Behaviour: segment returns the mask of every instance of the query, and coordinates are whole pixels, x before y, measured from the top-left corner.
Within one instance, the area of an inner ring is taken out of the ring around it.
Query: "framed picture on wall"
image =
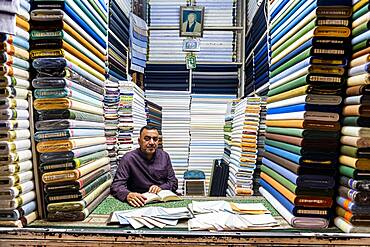
[[[203,35],[204,17],[204,7],[198,6],[181,6],[180,9],[180,36],[183,37],[202,37]]]

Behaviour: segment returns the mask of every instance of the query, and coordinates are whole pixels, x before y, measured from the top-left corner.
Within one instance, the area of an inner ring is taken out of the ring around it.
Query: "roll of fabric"
[[[332,206],[333,202],[332,198],[328,197],[317,197],[311,195],[307,196],[301,195],[297,195],[293,193],[285,187],[271,177],[266,174],[262,172],[260,176],[262,179],[273,187],[293,204],[293,205],[298,206],[318,208],[329,208]]]
[[[34,102],[34,106],[36,110],[47,110],[51,109],[56,110],[65,110],[69,109],[73,110],[82,111],[95,114],[98,115],[103,115],[103,110],[100,108],[83,103],[82,103],[78,101],[66,98],[55,98],[53,99],[36,99]]]
[[[75,192],[81,190],[86,184],[90,183],[99,177],[106,173],[110,171],[110,165],[106,165],[102,167],[97,169],[90,173],[74,181],[70,181],[61,183],[56,183],[46,184],[45,187],[45,192],[51,194],[64,193],[62,192],[68,191]]]
[[[85,175],[109,163],[109,158],[105,157],[104,157],[87,164],[86,165],[79,168],[73,170],[69,170],[52,172],[48,172],[43,174],[42,177],[43,182],[47,184],[48,183],[55,183],[68,181],[72,181],[76,180]]]
[[[51,152],[61,152],[72,151],[70,150],[91,146],[96,145],[103,144],[107,141],[105,137],[93,137],[91,138],[70,139],[68,140],[55,140],[39,142],[36,147],[38,151],[38,152],[42,153]]]
[[[80,111],[72,110],[47,110],[43,111],[39,111],[38,114],[39,114],[38,119],[41,121],[49,120],[64,119],[69,119],[79,121],[83,121],[96,122],[100,123],[104,122],[104,117],[93,114]]]
[[[64,212],[77,211],[81,211],[83,210],[93,201],[109,187],[112,181],[113,180],[108,180],[101,185],[95,190],[82,200],[73,202],[65,202],[48,204],[47,208],[48,212],[53,212],[60,211]]]
[[[283,185],[292,192],[297,195],[312,195],[312,189],[307,187],[298,186],[276,172],[272,169],[264,165],[261,166],[261,171],[273,178],[277,181]],[[315,193],[313,194],[316,196],[331,197],[335,194],[333,189],[315,189]]]
[[[52,212],[48,214],[48,220],[51,221],[81,221],[85,219],[91,212],[93,212],[96,207],[109,195],[110,191],[111,190],[107,189],[102,193],[94,200],[84,209],[81,211],[69,211],[71,212],[60,211]]]
[[[108,152],[109,151],[106,150],[102,151],[89,154],[85,156],[82,156],[77,158],[73,158],[73,159],[69,161],[59,162],[49,162],[41,163],[40,166],[40,170],[43,172],[55,171],[62,170],[69,170],[78,168],[83,166],[92,161],[99,159],[103,157],[107,157],[108,156]]]
[[[90,193],[106,181],[112,178],[111,173],[107,173],[103,175],[95,179],[95,180],[90,183],[85,185],[81,190],[73,192],[71,191],[64,191],[64,193],[52,194],[46,194],[46,201],[49,203],[63,202],[70,201],[81,200],[83,199]]]
[[[34,190],[35,186],[34,182],[31,180],[28,181],[23,183],[20,183],[14,187],[4,187],[0,189],[0,198],[5,200],[9,200],[14,199],[20,195],[25,194],[33,190]]]
[[[40,158],[41,162],[51,162],[68,161],[74,159],[72,158],[76,158],[96,152],[102,151],[106,149],[108,147],[104,144],[100,144],[98,145],[90,146],[82,148],[80,148],[65,152],[59,152],[41,153]]]
[[[340,184],[344,186],[348,187],[354,190],[369,191],[370,191],[370,180],[357,180],[344,176],[340,176],[339,181]]]
[[[355,168],[344,165],[340,165],[339,168],[339,173],[347,177],[357,180],[366,180],[370,179],[370,172],[368,171],[362,171],[355,169]]]
[[[296,216],[313,217],[326,218],[330,217],[330,214],[329,210],[325,209],[315,208],[308,208],[295,206],[291,203],[286,198],[270,185],[262,179],[260,181],[261,186],[280,202],[292,215]]]
[[[316,188],[319,189],[330,189],[334,187],[334,181],[333,177],[322,175],[300,175],[298,176],[287,169],[286,169],[271,161],[265,158],[262,159],[263,164],[275,171],[289,180],[293,183],[299,186],[306,187]]]
[[[262,187],[260,187],[259,190],[262,195],[268,200],[270,204],[274,206],[274,207],[284,218],[284,219],[288,221],[288,223],[294,227],[299,228],[311,229],[316,228],[320,229],[323,228],[327,228],[329,224],[328,220],[324,218],[299,217],[294,216],[291,212],[284,207],[276,198],[265,189]]]

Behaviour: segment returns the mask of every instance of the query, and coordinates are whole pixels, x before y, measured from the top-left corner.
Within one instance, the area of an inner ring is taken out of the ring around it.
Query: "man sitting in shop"
[[[146,198],[140,193],[148,192],[157,193],[163,190],[170,190],[174,192],[178,189],[178,182],[173,169],[169,155],[164,150],[158,150],[159,134],[158,130],[151,126],[143,126],[140,131],[140,136],[138,140],[140,146],[141,147],[127,153],[123,156],[117,169],[116,174],[111,186],[111,193],[114,197],[135,207],[140,207],[144,206]]]

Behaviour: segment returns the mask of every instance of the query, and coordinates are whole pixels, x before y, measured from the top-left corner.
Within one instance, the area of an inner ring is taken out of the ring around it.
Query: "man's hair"
[[[147,126],[143,126],[140,130],[140,137],[144,129],[149,130],[155,130],[159,133],[158,129],[156,128],[158,127],[153,126],[145,125]]]
[[[193,15],[195,19],[195,21],[197,16],[194,12],[190,12],[188,15],[188,17],[191,15]]]

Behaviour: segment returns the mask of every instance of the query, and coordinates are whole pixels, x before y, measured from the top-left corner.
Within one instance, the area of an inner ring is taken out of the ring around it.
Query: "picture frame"
[[[200,6],[180,6],[180,18],[179,29],[180,31],[179,36],[182,37],[203,37],[204,17],[204,7]]]

